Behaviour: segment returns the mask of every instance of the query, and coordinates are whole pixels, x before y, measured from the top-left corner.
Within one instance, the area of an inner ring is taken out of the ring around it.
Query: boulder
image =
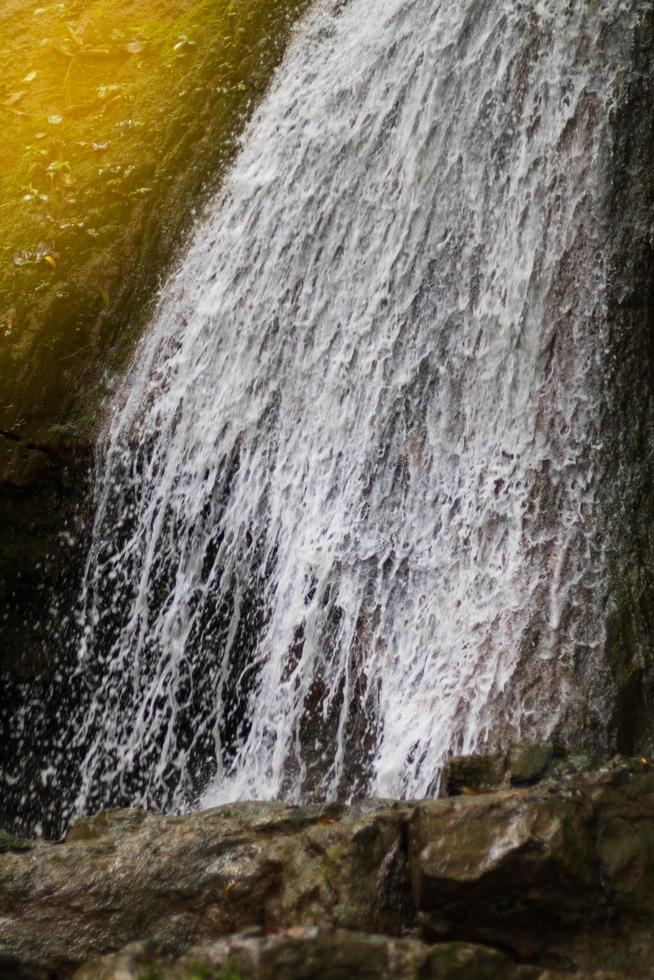
[[[518,742],[512,745],[508,759],[508,766],[510,774],[510,780],[513,785],[527,785],[537,782],[545,773],[547,768],[553,757],[553,745],[546,741],[537,741],[535,742]]]
[[[452,756],[445,766],[443,784],[444,795],[472,795],[494,791],[511,786],[528,786],[548,778],[556,778],[598,771],[606,761],[600,756],[581,751],[570,751],[551,741],[532,741],[522,740],[511,744],[507,752],[481,753],[470,755]]]
[[[555,967],[593,969],[598,964],[644,976],[654,955],[652,936],[654,916],[654,770],[645,760],[609,765],[598,773],[545,782],[529,789],[509,789],[493,793],[420,803],[415,807],[409,826],[410,859],[414,897],[422,936],[432,941],[463,938],[513,951],[518,958]]]
[[[452,757],[447,763],[444,780],[446,791],[451,797],[469,792],[484,792],[498,789],[505,780],[507,768],[505,753],[494,753],[492,754],[462,755]]]
[[[74,826],[64,844],[36,843],[30,851],[0,855],[0,954],[61,969],[137,940],[155,943],[163,952],[174,952],[256,925],[268,930],[318,924],[399,934],[406,924],[412,909],[402,836],[409,814],[403,807],[376,803],[346,807],[339,805],[294,808],[276,803],[231,805],[183,817],[150,815],[142,811],[107,811]]]
[[[616,759],[591,772],[546,779],[536,785],[411,803],[382,801],[297,807],[276,803],[235,804],[183,816],[159,816],[136,810],[107,811],[76,823],[62,844],[4,838],[0,850],[0,977],[69,978],[77,969],[78,979],[166,977],[271,978],[369,976],[537,978],[547,980],[562,975],[650,977],[654,954],[654,767],[646,760]]]
[[[431,946],[411,938],[396,939],[378,935],[314,927],[290,929],[269,937],[253,931],[208,945],[194,948],[179,958],[164,958],[143,944],[135,944],[118,953],[87,963],[74,974],[73,980],[141,980],[146,976],[158,980],[188,980],[201,977],[210,980],[340,980],[490,980],[551,980],[555,975],[536,968],[517,964],[503,952],[463,943],[447,943]]]

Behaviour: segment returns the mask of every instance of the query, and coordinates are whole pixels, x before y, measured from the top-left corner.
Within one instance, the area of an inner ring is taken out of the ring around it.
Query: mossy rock
[[[0,161],[0,324],[0,430],[39,447],[53,447],[92,432],[98,405],[105,391],[100,374],[125,362],[142,320],[142,308],[157,286],[159,276],[174,254],[194,212],[215,186],[235,151],[238,132],[267,85],[287,43],[292,23],[305,5],[305,0],[283,0],[274,4],[259,0],[74,0],[64,6],[49,4],[37,11],[23,4],[11,4],[0,16],[0,63],[5,114]],[[24,480],[30,467],[25,463],[5,465],[5,472]]]
[[[0,828],[0,854],[11,853],[18,853],[30,850],[33,846],[30,841],[15,836],[4,829]]]
[[[505,779],[507,768],[506,757],[504,753],[454,756],[448,761],[445,772],[445,783],[446,791],[451,797],[471,792],[486,792],[494,790],[501,786]]]
[[[102,405],[126,365],[147,319],[161,278],[175,258],[196,215],[217,187],[236,151],[241,130],[268,85],[307,0],[79,0],[37,6],[11,0],[0,11],[0,103],[4,133],[0,149],[0,554],[0,599],[6,612],[0,623],[1,666],[28,675],[44,657],[33,649],[32,626],[41,643],[48,628],[42,613],[53,603],[44,593],[75,592],[79,580],[91,466]],[[61,546],[61,536],[76,539],[76,556]]]
[[[516,785],[530,785],[538,781],[545,773],[553,757],[553,746],[547,741],[533,741],[531,742],[518,742],[512,745],[509,754],[508,762],[511,784]]]
[[[254,933],[239,934],[222,941],[197,947],[181,957],[173,959],[154,955],[149,948],[136,944],[117,954],[96,960],[81,968],[74,976],[74,980],[353,980],[458,980],[538,980],[541,970],[520,966],[501,951],[463,943],[444,943],[432,947],[410,938],[396,939],[381,935],[324,928],[296,928],[271,936]]]

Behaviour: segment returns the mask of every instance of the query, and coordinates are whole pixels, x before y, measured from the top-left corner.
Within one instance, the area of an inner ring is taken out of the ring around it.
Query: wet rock
[[[594,772],[547,779],[533,786],[403,804],[374,800],[350,806],[338,804],[292,807],[277,803],[237,804],[186,816],[157,816],[140,811],[108,811],[75,824],[64,843],[31,842],[28,852],[11,846],[0,858],[0,962],[18,964],[27,976],[70,976],[77,968],[78,978],[191,977],[192,956],[211,976],[274,977],[409,976],[426,980],[431,977],[535,977],[550,980],[563,974],[609,976],[649,977],[654,954],[654,769],[647,761],[615,759]]]
[[[510,750],[508,762],[511,784],[516,785],[527,785],[537,782],[545,773],[547,768],[553,757],[553,748],[551,744],[544,741],[538,742],[523,742],[515,743]]]
[[[446,792],[452,796],[463,794],[468,790],[482,792],[498,789],[505,780],[506,770],[506,757],[502,752],[493,754],[458,756],[454,756],[448,762],[445,773],[445,780]]]
[[[218,4],[184,0],[112,0],[108,5],[43,3],[38,11],[22,3],[2,4],[2,91],[15,89],[31,63],[39,62],[19,109],[4,110],[0,158],[0,238],[3,250],[0,266],[0,664],[0,771],[5,777],[0,795],[0,820],[56,834],[61,829],[38,775],[48,764],[62,695],[74,702],[80,693],[53,685],[53,674],[67,678],[74,673],[79,636],[71,608],[79,599],[92,517],[92,469],[103,404],[117,385],[152,310],[162,277],[174,262],[200,210],[217,189],[239,146],[237,137],[268,86],[308,0],[238,0]],[[47,132],[35,137],[36,119],[47,119],[67,89],[76,97]],[[113,54],[95,61],[82,58],[96,48]],[[26,197],[24,185],[39,186]],[[60,774],[68,761],[57,760]]]
[[[586,773],[597,772],[606,764],[606,760],[597,755],[586,752],[579,751],[562,754],[555,753],[548,764],[545,774],[545,778],[558,778]]]
[[[206,946],[193,948],[180,958],[172,959],[159,956],[142,944],[136,944],[115,955],[90,962],[74,974],[73,980],[140,980],[147,971],[161,980],[186,980],[191,977],[232,978],[242,980],[375,980],[442,980],[519,980],[536,980],[543,975],[541,970],[518,965],[502,952],[474,945],[451,943],[432,947],[414,939],[390,939],[384,936],[320,928],[294,928],[273,936],[243,934]]]
[[[651,236],[651,217],[654,204],[654,129],[651,124],[654,41],[654,6],[649,2],[640,6],[639,22],[630,51],[634,55],[610,113],[612,137],[609,156],[610,190],[606,219],[611,232],[606,241],[608,345],[615,355],[607,359],[605,382],[611,392],[610,408],[600,423],[598,442],[602,444],[603,470],[598,526],[612,526],[612,542],[606,550],[606,646],[609,677],[586,664],[582,686],[587,702],[598,694],[612,711],[607,726],[611,742],[621,754],[654,752],[654,646],[652,639],[654,628],[654,533],[654,373],[652,369],[652,343],[654,259]]]
[[[339,980],[501,980],[563,980],[572,976],[582,980],[626,980],[625,975],[607,971],[569,974],[517,963],[503,952],[478,945],[459,943],[443,943],[431,946],[413,939],[392,939],[378,935],[317,928],[294,928],[269,937],[252,931],[205,946],[195,947],[179,958],[162,957],[144,944],[134,944],[118,953],[91,961],[74,973],[73,980],[182,980]]]
[[[184,817],[161,817],[139,811],[106,812],[74,826],[67,841],[58,845],[39,843],[29,852],[0,855],[0,952],[31,962],[70,966],[137,940],[154,942],[168,954],[256,925],[269,929],[324,924],[396,934],[403,929],[410,904],[402,835],[409,813],[401,807],[374,805],[291,808],[277,803],[232,805]]]
[[[2,828],[0,828],[0,854],[12,852],[21,852],[30,850],[33,845],[29,840],[19,838]]]
[[[654,955],[651,933],[654,907],[654,773],[648,763],[635,761],[607,767],[596,774],[544,782],[533,788],[505,790],[492,794],[426,802],[415,807],[409,830],[413,888],[422,936],[431,941],[462,938],[511,950],[521,959],[561,968],[593,969],[599,964],[643,976]]]
[[[171,266],[198,210],[218,186],[238,147],[237,136],[265,91],[288,43],[293,24],[306,6],[306,0],[237,0],[230,4],[200,4],[192,0],[114,0],[106,11],[80,3],[74,9],[45,3],[38,18],[23,4],[2,5],[2,89],[16,87],[29,63],[40,63],[18,108],[5,112],[2,150],[0,233],[4,251],[0,269],[0,598],[0,670],[23,679],[59,651],[60,636],[37,658],[30,652],[37,641],[44,645],[44,595],[69,598],[68,578],[78,574],[58,539],[71,533],[78,509],[87,503],[86,466],[93,453],[103,401],[123,371],[151,309],[161,276]],[[61,97],[61,58],[65,51],[78,104],[69,106],[53,130],[34,137],[34,120],[46,118]],[[93,45],[112,48],[113,56],[96,62],[78,60],[79,51],[93,50]],[[114,36],[129,37],[141,22],[149,38],[120,44]],[[15,698],[20,715],[19,693],[10,690],[4,699]],[[190,43],[175,50],[181,36]],[[115,57],[121,66],[117,85]],[[137,115],[127,119],[130,104]]]
[[[567,752],[560,746],[545,740],[539,741],[520,741],[511,744],[507,753],[480,754],[452,757],[446,766],[444,780],[444,794],[452,796],[485,793],[511,786],[530,786],[544,779],[560,778],[577,774],[595,772],[607,764],[607,760],[587,752]]]
[[[32,963],[25,963],[16,957],[6,957],[0,954],[0,977],[7,980],[53,980],[55,973],[53,969],[46,964]]]

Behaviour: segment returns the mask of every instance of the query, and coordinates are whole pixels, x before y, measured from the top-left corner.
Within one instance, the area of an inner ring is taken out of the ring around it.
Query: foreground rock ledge
[[[577,975],[648,977],[654,963],[654,770],[645,760],[616,760],[595,772],[547,778],[535,785],[480,792],[465,786],[463,796],[405,804],[374,800],[347,807],[339,804],[296,808],[273,802],[231,805],[187,816],[158,816],[139,811],[109,811],[75,825],[62,844],[0,840],[0,976],[102,978],[237,977],[547,977]]]
[[[143,944],[134,944],[118,953],[92,961],[74,974],[74,980],[164,980],[200,980],[237,980],[243,976],[261,980],[305,980],[318,977],[322,980],[438,980],[562,980],[571,974],[516,963],[504,953],[481,946],[461,943],[440,943],[432,946],[414,939],[397,939],[376,935],[311,927],[288,929],[268,938],[253,931],[195,948],[175,960],[158,955]],[[607,979],[621,975],[604,972],[582,976]]]

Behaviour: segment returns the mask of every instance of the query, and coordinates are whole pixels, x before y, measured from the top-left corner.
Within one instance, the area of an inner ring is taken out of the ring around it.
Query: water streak
[[[575,679],[578,666],[600,670],[604,627],[596,610],[606,580],[596,511],[606,284],[602,246],[608,118],[618,70],[611,57],[611,41],[629,29],[629,14],[612,1],[568,4],[557,0],[353,0],[318,3],[301,29],[271,90],[246,133],[237,163],[169,285],[113,412],[98,478],[94,537],[84,596],[85,635],[79,670],[87,680],[90,700],[72,726],[82,754],[80,810],[113,801],[182,807],[206,787],[204,802],[243,798],[426,794],[435,790],[443,757],[519,731],[546,734],[584,714]]]

